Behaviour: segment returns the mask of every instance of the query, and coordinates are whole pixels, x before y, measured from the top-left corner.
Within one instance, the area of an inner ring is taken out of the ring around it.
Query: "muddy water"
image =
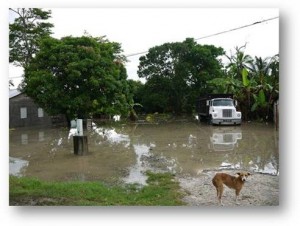
[[[84,181],[99,180],[109,183],[135,183],[145,184],[147,178],[145,174],[147,170],[163,172],[172,172],[179,176],[197,176],[208,170],[229,169],[240,169],[271,174],[279,174],[279,163],[278,134],[273,125],[255,124],[245,124],[234,127],[227,127],[212,126],[195,122],[176,122],[156,125],[152,124],[132,124],[109,126],[98,125],[94,124],[93,129],[84,132],[88,137],[88,154],[84,156],[77,156],[73,154],[73,132],[63,128],[18,128],[9,131],[10,139],[10,174],[35,177],[46,180],[55,181],[77,180]]]

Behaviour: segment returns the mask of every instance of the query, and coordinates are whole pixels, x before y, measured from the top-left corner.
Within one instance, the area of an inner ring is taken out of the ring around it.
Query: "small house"
[[[48,126],[52,124],[52,120],[43,109],[36,105],[32,99],[23,93],[18,90],[14,89],[9,91],[9,127],[12,128],[16,127],[37,126],[37,125],[44,126]]]

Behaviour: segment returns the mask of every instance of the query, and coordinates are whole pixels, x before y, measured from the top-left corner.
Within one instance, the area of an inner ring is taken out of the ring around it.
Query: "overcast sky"
[[[188,37],[196,38],[199,44],[211,44],[219,47],[223,47],[228,55],[237,46],[241,46],[247,43],[246,53],[252,56],[269,57],[279,53],[279,18],[268,21],[214,36],[201,39],[203,37],[241,27],[272,18],[280,17],[278,8],[217,8],[49,8],[52,12],[52,18],[48,21],[54,24],[53,35],[55,38],[59,38],[70,35],[75,36],[82,36],[85,31],[94,36],[101,36],[105,35],[111,41],[117,42],[121,43],[124,55],[129,55],[146,51],[150,48],[168,42],[184,41]],[[129,61],[126,65],[128,78],[138,80],[137,71],[140,55],[128,56]],[[9,75],[17,85],[21,80],[20,76],[23,71],[10,66]]]

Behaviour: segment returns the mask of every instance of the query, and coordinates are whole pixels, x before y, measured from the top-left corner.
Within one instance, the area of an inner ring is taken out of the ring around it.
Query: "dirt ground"
[[[225,186],[224,192],[222,197],[222,201],[225,207],[228,206],[279,206],[279,176],[267,175],[269,174],[252,173],[252,174],[245,183],[238,200],[239,204],[235,204],[235,191]],[[216,195],[216,190],[211,181],[213,177],[217,171],[208,171],[204,172],[196,178],[195,177],[183,178],[179,178],[180,185],[185,193],[188,194],[182,199],[190,206],[219,206]],[[221,171],[233,175],[239,171]]]

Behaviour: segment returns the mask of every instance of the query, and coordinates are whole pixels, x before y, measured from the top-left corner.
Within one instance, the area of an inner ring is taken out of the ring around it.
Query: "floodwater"
[[[254,123],[245,123],[240,126],[213,126],[196,122],[178,121],[178,122],[159,124],[118,124],[109,125],[93,124],[93,128],[84,132],[88,139],[88,155],[79,156],[74,154],[73,139],[74,129],[69,130],[65,128],[18,128],[9,130],[10,144],[9,150],[10,174],[14,175],[34,177],[49,181],[102,181],[109,184],[118,183],[134,183],[145,184],[147,177],[144,173],[148,170],[156,172],[171,172],[179,176],[196,177],[209,170],[228,169],[239,169],[276,175],[279,175],[279,156],[278,133],[273,125],[269,125]]]

